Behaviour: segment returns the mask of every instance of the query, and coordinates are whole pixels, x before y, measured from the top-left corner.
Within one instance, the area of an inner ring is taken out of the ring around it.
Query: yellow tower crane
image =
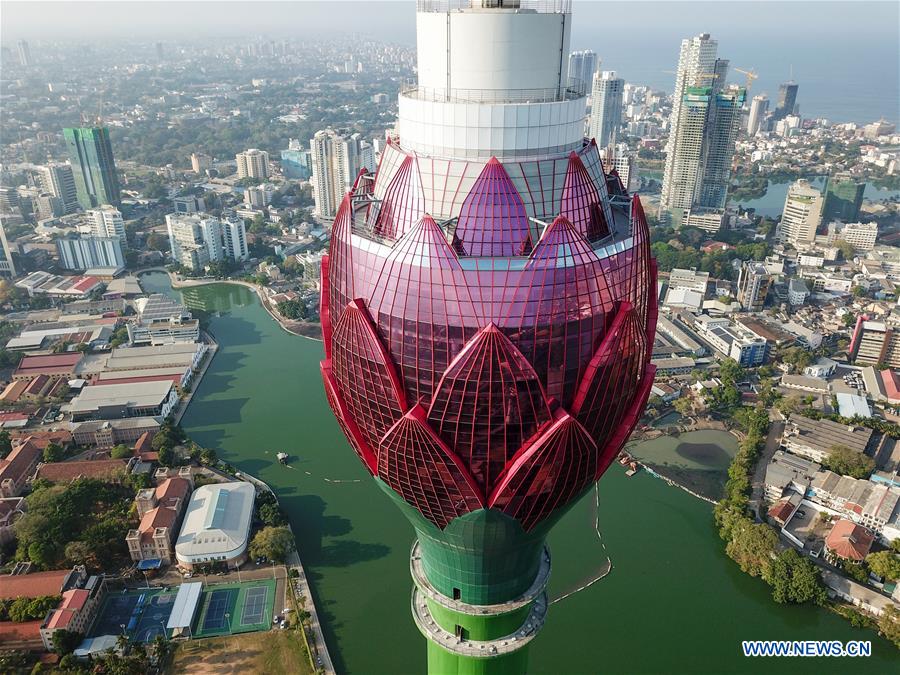
[[[746,83],[745,87],[748,93],[751,88],[753,81],[758,78],[758,75],[754,69],[749,70],[745,70],[740,68],[735,67],[734,70],[745,75],[746,77]]]

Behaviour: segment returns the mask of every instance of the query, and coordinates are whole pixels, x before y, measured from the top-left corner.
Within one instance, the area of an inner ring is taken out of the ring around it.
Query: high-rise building
[[[828,178],[825,189],[825,199],[822,217],[823,222],[828,223],[837,220],[847,223],[857,221],[863,200],[866,185],[865,181],[858,180],[848,173],[838,173]]]
[[[155,47],[157,59],[160,61],[164,60],[164,48],[162,42],[156,42]]]
[[[177,214],[167,214],[166,219],[172,256],[174,260],[185,267],[196,271],[202,269],[210,263],[229,259],[239,262],[247,259],[249,255],[244,222],[231,211],[225,211],[220,219],[205,213]]]
[[[849,349],[849,354],[856,364],[865,365],[876,365],[880,368],[888,369],[893,368],[900,368],[900,325],[893,321],[872,320],[869,315],[861,314],[857,318]]]
[[[717,44],[707,33],[682,41],[679,64],[676,79],[660,205],[660,216],[679,226],[691,219],[716,220],[720,223],[726,202],[736,138],[740,125],[746,91],[738,87],[723,88],[729,61],[716,58]]]
[[[16,277],[17,273],[12,255],[12,251],[7,238],[5,228],[2,219],[0,219],[0,275],[6,275],[12,277]]]
[[[94,209],[89,210],[86,215],[91,227],[91,234],[96,237],[117,237],[124,243],[126,236],[125,224],[121,212],[111,205],[105,205]]]
[[[594,139],[601,148],[611,143],[615,143],[622,120],[622,98],[625,82],[623,78],[617,78],[614,71],[598,71],[593,75],[592,92],[592,103],[590,119],[589,136]]]
[[[788,190],[780,222],[777,231],[777,239],[782,243],[789,244],[797,248],[812,244],[815,239],[816,233],[822,221],[822,213],[824,202],[824,198],[821,192],[805,180],[801,179],[793,183]]]
[[[772,279],[764,263],[753,261],[744,261],[739,272],[737,298],[745,310],[749,312],[762,312]]]
[[[64,136],[74,177],[78,201],[82,208],[89,209],[105,204],[120,205],[120,187],[107,127],[64,128]]]
[[[361,166],[361,138],[358,134],[350,137],[341,134],[332,129],[317,131],[310,143],[310,150],[312,162],[312,181],[316,215],[323,218],[333,218],[344,194],[354,183]],[[374,163],[374,152],[370,155],[366,150],[366,161]]]
[[[61,199],[65,213],[73,213],[79,206],[75,180],[71,165],[64,163],[53,163],[37,168],[37,181],[42,191]]]
[[[239,179],[250,178],[255,178],[263,180],[268,179],[268,153],[257,149],[249,149],[236,155],[237,173]]]
[[[82,237],[64,237],[56,240],[56,247],[61,269],[82,271],[100,268],[117,271],[125,267],[125,262],[120,237],[111,237],[80,236]]]
[[[224,253],[226,257],[236,262],[243,262],[249,258],[249,251],[246,236],[245,225],[244,220],[231,211],[225,211],[222,216],[221,223],[221,229],[223,240]]]
[[[777,121],[795,113],[797,96],[799,85],[793,81],[783,83],[779,86],[778,103],[773,114],[773,120]]]
[[[552,526],[611,464],[642,413],[655,373],[650,361],[656,321],[656,276],[641,199],[618,193],[618,182],[603,172],[597,145],[584,140],[585,95],[569,86],[559,55],[569,53],[570,2],[533,2],[521,13],[519,0],[417,3],[418,83],[399,94],[398,132],[384,148],[374,181],[359,181],[340,199],[327,258],[322,259],[322,321],[325,356],[321,368],[327,399],[350,444],[378,484],[411,522],[418,538],[411,552],[413,621],[428,641],[429,673],[525,673],[528,649],[546,621],[550,557],[544,542]],[[314,167],[326,154],[314,152]]]
[[[568,77],[571,83],[576,84],[585,92],[590,89],[594,74],[597,69],[598,63],[596,52],[589,50],[570,52],[568,64]]]
[[[281,160],[282,172],[285,178],[307,180],[312,176],[312,156],[310,150],[303,148],[301,142],[296,139],[289,139],[289,148],[281,151]]]
[[[203,269],[210,263],[221,260],[223,256],[222,237],[219,220],[208,214],[167,214],[166,219],[172,256],[175,261],[185,267],[195,271]]]
[[[747,135],[752,137],[757,133],[765,122],[766,115],[768,111],[769,99],[764,95],[755,95],[751,102],[749,113],[747,129]]]
[[[32,60],[29,46],[27,41],[23,40],[19,40],[17,43],[17,53],[20,65],[26,67],[32,65]]]

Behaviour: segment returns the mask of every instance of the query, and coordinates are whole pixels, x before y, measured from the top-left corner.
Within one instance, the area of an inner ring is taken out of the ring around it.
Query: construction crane
[[[758,78],[758,75],[754,69],[749,70],[745,70],[740,68],[735,67],[734,70],[745,75],[746,77],[746,83],[745,87],[748,92],[750,91],[753,81]]]

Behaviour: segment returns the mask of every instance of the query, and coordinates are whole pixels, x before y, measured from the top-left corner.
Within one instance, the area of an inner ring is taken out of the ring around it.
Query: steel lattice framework
[[[492,159],[480,167],[467,167],[476,177],[466,193],[450,195],[458,207],[454,216],[439,223],[427,211],[419,158],[391,143],[374,182],[362,175],[342,202],[332,230],[331,248],[322,265],[322,311],[326,358],[321,365],[328,401],[347,438],[369,471],[441,530],[455,519],[479,509],[496,509],[518,521],[526,532],[574,499],[603,474],[642,415],[654,376],[649,362],[656,322],[656,269],[650,254],[648,228],[638,196],[628,197],[615,173],[605,174],[592,141],[563,160],[551,160],[543,175],[531,165]],[[436,162],[429,162],[429,184],[438,184]],[[563,180],[555,162],[566,161]],[[542,176],[552,175],[554,184],[544,186]]]

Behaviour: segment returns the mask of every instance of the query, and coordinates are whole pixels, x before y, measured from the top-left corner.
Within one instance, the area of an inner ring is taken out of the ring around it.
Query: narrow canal
[[[237,467],[260,477],[276,489],[289,515],[322,615],[331,653],[340,672],[374,674],[422,673],[426,648],[410,617],[408,557],[412,529],[371,481],[344,440],[326,404],[319,378],[320,343],[283,333],[248,288],[219,284],[183,291],[185,304],[212,313],[210,328],[221,346],[182,423],[198,443],[211,447]],[[725,556],[713,527],[709,505],[642,473],[628,480],[616,464],[600,482],[599,523],[614,566],[611,574],[590,588],[552,606],[545,629],[531,649],[532,674],[583,673],[799,673],[896,672],[899,654],[890,644],[820,608],[776,606],[763,582],[746,576]],[[557,597],[591,579],[607,560],[594,530],[595,503],[592,491],[560,523],[549,538],[553,556],[552,597]],[[872,639],[874,655],[868,659],[767,659],[762,663],[742,657],[741,639]],[[142,278],[145,289],[172,293],[166,275],[155,274]],[[280,450],[292,455],[292,468],[281,467],[274,458]]]

